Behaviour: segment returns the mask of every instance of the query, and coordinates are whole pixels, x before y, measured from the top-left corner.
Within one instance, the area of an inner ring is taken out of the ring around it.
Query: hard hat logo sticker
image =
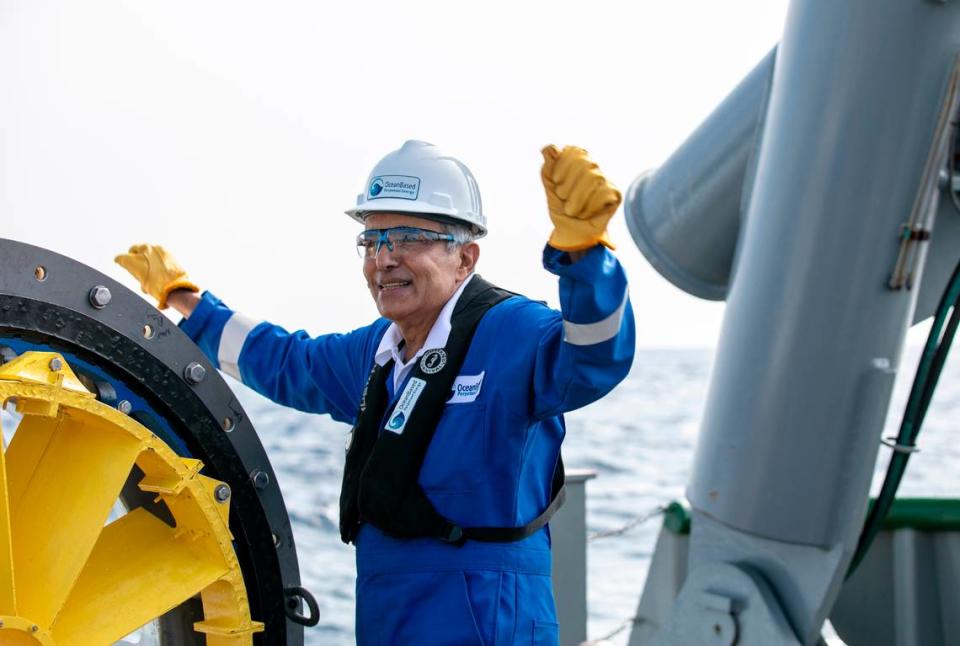
[[[372,178],[368,192],[368,199],[382,199],[387,198],[413,200],[418,198],[420,186],[420,178],[412,176],[394,175],[384,175]]]

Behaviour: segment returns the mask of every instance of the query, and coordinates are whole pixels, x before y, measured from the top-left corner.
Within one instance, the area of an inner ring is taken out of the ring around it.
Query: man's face
[[[447,242],[439,241],[426,245],[414,252],[398,253],[382,245],[377,256],[363,259],[363,271],[368,287],[381,315],[399,324],[402,328],[407,324],[432,324],[443,307],[472,269],[472,261],[464,259],[463,248],[469,246],[451,248]],[[396,213],[374,213],[365,219],[365,229],[385,229],[404,226],[420,228],[441,233],[444,229],[440,223],[411,215]]]

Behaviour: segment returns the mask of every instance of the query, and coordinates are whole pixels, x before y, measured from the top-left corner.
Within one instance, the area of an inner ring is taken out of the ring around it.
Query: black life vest
[[[521,527],[460,527],[439,514],[418,484],[418,478],[426,452],[443,412],[477,326],[488,309],[515,294],[496,287],[475,275],[461,295],[451,317],[451,331],[445,348],[427,351],[421,358],[386,422],[384,418],[388,403],[386,380],[391,374],[394,362],[372,368],[362,395],[359,415],[348,446],[340,501],[340,533],[344,543],[354,542],[361,523],[368,522],[390,535],[401,538],[432,537],[458,545],[469,539],[487,542],[510,542],[524,539],[543,527],[563,503],[565,497],[563,464],[559,457],[554,472],[551,503],[536,519]]]

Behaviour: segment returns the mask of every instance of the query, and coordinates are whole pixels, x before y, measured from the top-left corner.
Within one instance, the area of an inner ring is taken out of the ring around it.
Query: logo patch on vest
[[[426,385],[426,381],[415,377],[412,377],[403,391],[396,406],[393,411],[386,425],[385,429],[397,434],[402,434],[411,413]]]
[[[483,372],[478,375],[470,376],[461,375],[457,377],[451,389],[450,397],[447,401],[447,404],[454,404],[467,403],[475,401],[480,392],[485,373]]]
[[[447,353],[442,349],[433,349],[424,354],[420,362],[420,369],[426,374],[434,374],[443,369],[447,362]]]

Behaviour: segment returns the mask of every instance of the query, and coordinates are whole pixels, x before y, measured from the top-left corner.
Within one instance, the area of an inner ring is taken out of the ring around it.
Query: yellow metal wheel
[[[263,624],[251,620],[246,591],[228,527],[229,489],[226,484],[200,474],[202,463],[178,456],[168,445],[136,421],[102,403],[86,390],[59,354],[30,352],[0,367],[0,405],[13,401],[22,418],[0,459],[0,644],[15,646],[102,646],[112,643],[199,594],[205,618],[193,625],[210,646],[252,644],[252,635],[263,630]],[[134,466],[144,473],[138,488],[155,495],[171,513],[172,525],[141,507],[112,520],[110,514]]]

